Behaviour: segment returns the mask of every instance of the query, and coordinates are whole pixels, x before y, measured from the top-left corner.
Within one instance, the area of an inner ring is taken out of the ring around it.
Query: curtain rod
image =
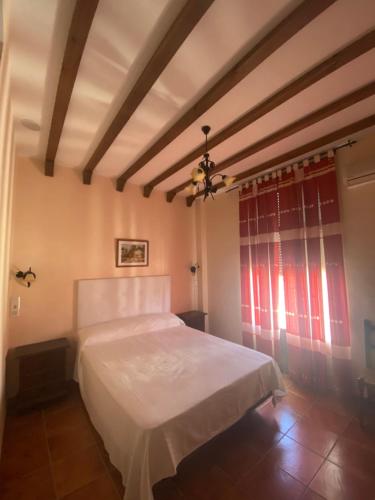
[[[262,172],[259,172],[255,174],[251,175],[243,180],[233,188],[226,191],[226,192],[230,191],[247,183],[248,181],[253,180],[268,174],[270,175],[274,172],[286,170],[289,166],[299,164],[297,165],[302,165],[305,160],[313,161],[315,156],[319,155],[322,159],[323,158],[327,157],[329,151],[336,151],[347,147],[351,147],[357,143],[357,141],[349,139],[344,143],[324,151],[316,153],[310,157],[294,162],[290,162],[289,164],[282,167],[275,167],[271,169],[267,170],[267,169]]]

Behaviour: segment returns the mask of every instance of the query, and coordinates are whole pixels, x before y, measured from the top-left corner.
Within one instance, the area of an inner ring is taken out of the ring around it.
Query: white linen
[[[101,435],[112,462],[121,471],[126,489],[125,500],[153,500],[152,485],[164,478],[175,474],[177,465],[184,457],[238,420],[247,410],[272,391],[285,389],[277,364],[268,356],[184,326],[161,329],[104,342],[81,344],[78,361],[78,377],[83,398],[94,425]]]

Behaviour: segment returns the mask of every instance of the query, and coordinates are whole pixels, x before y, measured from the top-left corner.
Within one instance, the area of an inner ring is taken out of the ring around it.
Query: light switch
[[[11,311],[11,315],[14,316],[19,316],[20,314],[20,296],[16,296],[18,297],[13,297],[12,296],[10,305]]]

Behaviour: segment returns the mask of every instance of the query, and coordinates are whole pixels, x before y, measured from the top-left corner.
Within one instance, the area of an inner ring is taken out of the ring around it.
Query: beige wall
[[[214,200],[208,199],[204,202],[199,202],[200,206],[195,209],[201,213],[202,237],[201,254],[200,258],[203,262],[202,269],[202,283],[203,287],[202,298],[202,304],[208,314],[208,331],[212,334],[241,344],[240,283],[240,245],[238,225],[238,192],[233,192],[216,196]]]
[[[11,296],[21,296],[21,315],[10,319],[10,345],[14,346],[61,336],[73,336],[74,303],[73,288],[75,280],[82,278],[169,274],[172,278],[172,310],[177,312],[191,309],[192,278],[189,271],[193,250],[193,210],[186,208],[183,199],[176,199],[173,204],[167,204],[162,193],[154,192],[149,199],[144,198],[139,187],[128,185],[123,193],[116,192],[112,180],[95,175],[92,186],[83,185],[78,173],[68,168],[56,168],[56,175],[52,178],[42,175],[42,165],[25,158],[17,158],[16,163],[13,223],[13,239],[11,255],[11,272],[31,266],[37,275],[37,279],[28,290],[12,278],[10,289]],[[131,238],[148,239],[150,243],[150,266],[141,268],[115,268],[115,238]]]
[[[354,368],[359,372],[364,365],[363,322],[365,318],[375,320],[375,183],[364,185],[349,189],[344,185],[343,179],[346,172],[361,172],[375,169],[375,133],[362,138],[352,149],[346,148],[338,153],[337,166],[339,174],[339,188],[341,199],[341,210],[344,245],[344,253],[351,324]],[[210,333],[241,343],[240,305],[240,286],[238,192],[216,196],[215,201],[207,200],[203,206],[199,208],[201,224],[206,226],[206,241],[199,259],[207,259],[207,275],[202,281],[202,295],[209,298],[202,304],[208,309]]]
[[[12,111],[10,98],[9,63],[7,45],[5,43],[1,57],[0,70],[0,185],[0,451],[1,446],[5,413],[5,393],[4,389],[5,381],[5,358],[7,346],[8,302],[9,270],[9,255],[11,220],[12,191],[13,181],[14,159],[14,137]]]
[[[346,174],[352,175],[375,170],[375,134],[371,134],[361,140],[351,149],[347,148],[338,152],[339,182],[341,197],[341,204],[342,226],[344,242],[344,252],[352,335],[352,350],[354,366],[358,372],[365,364],[363,319],[370,319],[375,322],[375,182],[370,183],[348,189],[343,182]]]

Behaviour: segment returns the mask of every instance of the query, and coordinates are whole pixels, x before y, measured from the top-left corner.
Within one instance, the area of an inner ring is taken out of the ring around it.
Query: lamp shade
[[[186,192],[191,195],[196,195],[198,191],[198,186],[191,183],[185,189]]]
[[[225,185],[225,186],[229,187],[230,186],[235,182],[236,178],[233,176],[223,176],[223,181]]]
[[[192,175],[191,173],[194,182],[201,182],[203,181],[205,177],[205,173],[201,168],[197,167],[192,170]]]

